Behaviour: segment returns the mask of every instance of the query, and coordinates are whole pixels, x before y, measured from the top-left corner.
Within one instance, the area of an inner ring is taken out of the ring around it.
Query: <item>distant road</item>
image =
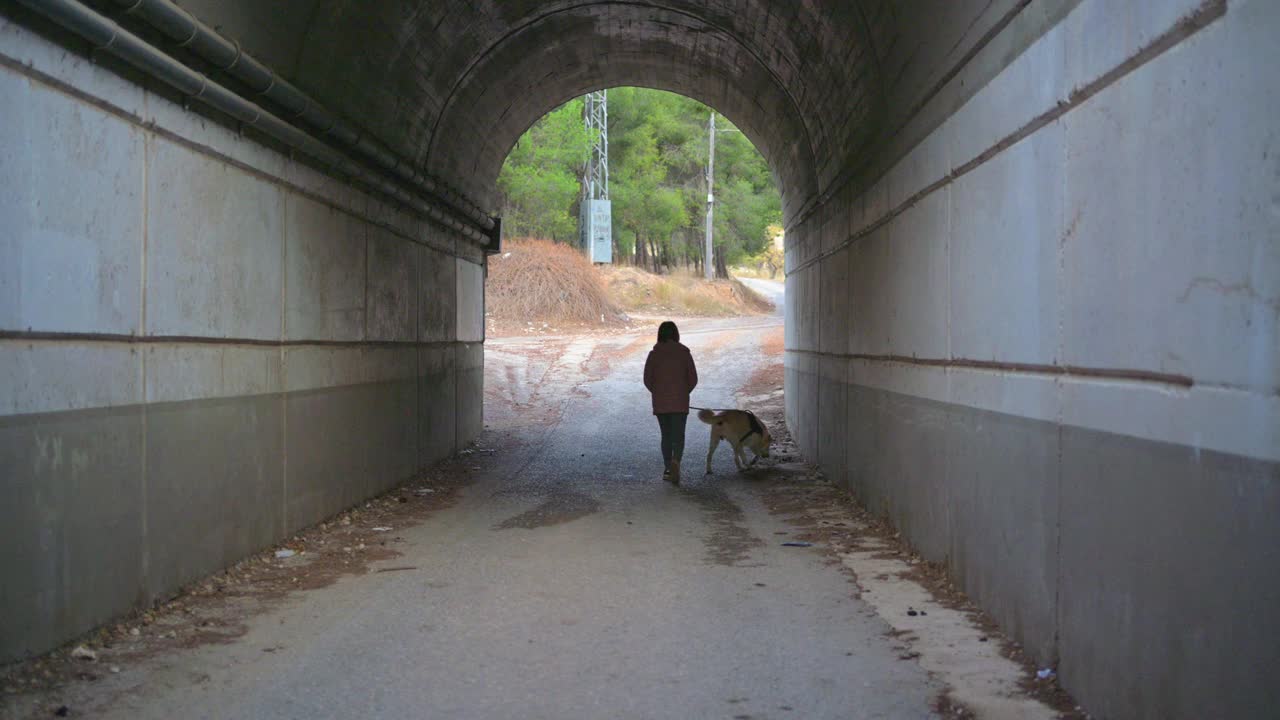
[[[768,280],[749,278],[737,278],[748,287],[769,299],[776,306],[775,314],[781,317],[784,313],[785,291],[785,284],[781,281]]]

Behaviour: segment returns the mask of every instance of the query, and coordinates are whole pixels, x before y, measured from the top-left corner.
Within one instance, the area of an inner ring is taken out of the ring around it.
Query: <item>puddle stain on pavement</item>
[[[745,515],[739,506],[731,500],[725,490],[714,487],[681,485],[680,492],[700,507],[707,515],[710,531],[704,538],[707,550],[705,558],[708,563],[734,567],[743,567],[753,549],[763,547],[764,543],[744,526]]]
[[[601,506],[598,500],[586,494],[569,491],[554,493],[546,497],[538,506],[510,518],[494,526],[493,530],[522,529],[533,529],[567,523],[598,512]]]

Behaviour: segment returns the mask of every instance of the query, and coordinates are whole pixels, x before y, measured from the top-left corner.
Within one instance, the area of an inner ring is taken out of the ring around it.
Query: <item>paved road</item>
[[[773,302],[775,306],[775,316],[784,317],[785,283],[781,281],[749,278],[737,278],[750,288]]]
[[[412,527],[399,529],[401,556],[381,563],[399,571],[349,577],[329,586],[296,594],[268,612],[246,619],[247,633],[231,642],[162,654],[68,695],[91,716],[137,718],[924,718],[940,689],[915,662],[901,660],[883,622],[855,595],[851,581],[814,549],[781,547],[789,526],[763,508],[760,483],[735,473],[725,447],[716,459],[713,477],[690,476],[680,488],[662,482],[657,428],[638,380],[649,338],[491,340],[488,352],[488,453],[477,453],[478,478],[463,490],[460,501]],[[709,405],[730,405],[751,374],[781,357],[760,352],[782,331],[777,319],[691,323],[683,329],[704,377],[695,399]],[[686,468],[698,467],[706,447],[705,427],[693,419],[689,427]]]

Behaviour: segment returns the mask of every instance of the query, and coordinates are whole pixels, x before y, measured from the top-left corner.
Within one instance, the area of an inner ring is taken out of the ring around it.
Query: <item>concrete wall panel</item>
[[[848,278],[850,262],[847,257],[849,250],[845,248],[821,264],[821,296],[818,311],[818,348],[822,353],[845,354],[849,341],[849,330],[853,313]]]
[[[281,331],[282,253],[284,215],[282,194],[276,187],[239,170],[166,141],[155,140],[147,179],[148,217],[146,300],[146,330],[149,335],[203,336],[279,340]]]
[[[420,257],[418,246],[380,229],[371,229],[369,237],[368,248],[367,339],[379,341],[410,341],[416,338],[418,326],[417,310],[419,299],[417,284],[419,280],[418,264]]]
[[[827,208],[822,228],[822,240],[821,249],[823,253],[829,253],[849,239],[849,207],[842,203],[831,203],[823,207]]]
[[[846,476],[850,492],[866,509],[881,516],[885,515],[884,490],[883,486],[886,476],[880,469],[878,443],[880,437],[879,423],[882,413],[880,406],[884,393],[850,382],[846,390],[847,424]]]
[[[365,448],[367,488],[366,496],[377,494],[413,476],[419,467],[419,384],[415,377],[402,380],[375,384],[369,387],[368,409],[365,416],[368,420],[367,428],[360,430],[369,437]],[[410,354],[417,354],[411,348]]]
[[[1074,88],[1082,87],[1110,72],[1174,27],[1179,21],[1207,5],[1203,0],[1150,0],[1140,3],[1126,3],[1119,5],[1101,0],[1090,0],[1080,3],[1061,23],[1066,50],[1064,66],[1067,72],[1067,84]]]
[[[820,268],[815,265],[788,276],[787,295],[787,307],[795,307],[784,332],[788,337],[787,347],[798,350],[817,350],[819,341],[820,299]]]
[[[479,343],[455,345],[456,389],[456,439],[457,447],[461,448],[477,439],[484,428],[483,403],[475,398],[483,397],[483,375],[484,353],[483,345]]]
[[[833,481],[843,484],[846,473],[846,438],[845,421],[847,417],[847,372],[848,362],[845,358],[819,357],[817,382],[818,392],[817,421],[813,430],[818,450],[818,461]]]
[[[938,132],[944,136],[950,148],[950,167],[955,168],[972,161],[1067,98],[1071,84],[1066,73],[1068,58],[1076,56],[1077,46],[1067,49],[1067,33],[1063,25],[1059,24],[1050,30],[980,90],[951,117]],[[1087,0],[1080,5],[1109,5],[1104,1]]]
[[[366,252],[368,240],[366,226],[350,215],[306,198],[292,195],[286,198],[285,239],[285,338],[291,340],[331,340],[354,341],[364,339],[366,304]]]
[[[947,482],[948,434],[949,417],[944,406],[907,395],[886,392],[877,404],[880,415],[876,422],[878,447],[881,454],[877,468],[886,476],[882,484],[884,511],[913,547],[931,562],[948,562],[950,551],[952,489]]]
[[[485,332],[484,319],[484,267],[457,258],[456,263],[456,317],[457,339],[461,342],[483,342]]]
[[[948,416],[945,494],[950,505],[950,563],[963,590],[996,620],[1000,627],[1020,639],[1025,651],[1043,668],[1057,660],[1057,599],[1059,578],[1057,526],[1060,511],[1058,479],[1059,433],[1054,423],[951,405],[946,407]]]
[[[412,476],[418,468],[419,405],[419,350],[413,347],[367,348],[364,364],[375,371],[374,382],[368,386],[366,405],[360,430],[367,438],[365,449],[366,478],[368,483],[366,495],[376,494]]]
[[[418,434],[419,466],[425,467],[451,454],[459,446],[456,408],[458,387],[457,383],[455,351],[448,347],[428,347],[419,349],[420,380],[418,386]]]
[[[786,299],[784,303],[784,347],[789,348],[799,348],[796,333],[799,326],[799,319],[803,310],[796,301],[802,285],[798,273],[789,273],[784,276],[784,295]]]
[[[1062,125],[1054,123],[956,181],[952,188],[949,300],[951,356],[974,359],[1000,359],[1012,362],[1051,364],[1057,361],[1060,281],[1059,266],[1061,244],[1068,242],[1063,216],[1064,136]]]
[[[448,292],[444,289],[457,288],[457,270],[455,258],[424,246],[420,251],[421,278],[418,285],[419,299],[419,340],[425,342],[451,341],[458,338],[457,325],[458,320],[456,292]]]
[[[949,297],[948,258],[950,238],[948,233],[949,225],[948,188],[924,198],[892,222],[889,231],[885,275],[872,280],[871,292],[881,294],[889,305],[889,332],[891,353],[898,355],[936,358],[948,356],[947,306]]]
[[[4,183],[0,197],[0,329],[127,334],[138,333],[140,316],[140,260],[143,238],[143,189],[144,137],[137,129],[98,110],[41,86],[7,69],[0,69],[0,126],[0,182]]]
[[[4,541],[0,543],[0,606],[4,620],[0,625],[0,660],[40,653],[131,609],[143,595],[144,520],[143,417],[139,407],[0,417],[0,520]]]
[[[930,185],[944,178],[951,169],[950,157],[951,149],[948,136],[941,132],[936,132],[927,136],[891,169],[885,176],[888,208],[899,208],[914,196]]]
[[[289,394],[286,401],[286,444],[289,451],[285,482],[287,489],[285,532],[289,532],[316,523],[363,499],[369,484],[366,468],[366,446],[368,436],[362,423],[370,419],[366,413],[369,385],[351,385]]]
[[[284,467],[283,404],[278,395],[151,405],[147,409],[146,477],[147,544],[147,598],[160,598],[181,586],[231,564],[283,536]]]
[[[890,296],[886,291],[889,274],[895,271],[890,264],[889,232],[886,225],[861,238],[851,246],[849,264],[850,304],[854,309],[855,316],[850,326],[848,350],[853,354],[886,355],[891,353],[891,334],[893,330],[894,311]]]
[[[147,402],[170,402],[208,398],[220,398],[277,393],[283,389],[281,372],[282,354],[279,349],[249,346],[224,346],[200,344],[176,345],[149,345],[145,349],[145,387]]]
[[[1266,717],[1280,704],[1280,687],[1262,668],[1280,666],[1280,623],[1272,609],[1280,605],[1280,524],[1275,521],[1280,502],[1280,464],[1069,427],[1062,438],[1060,597],[1061,675],[1069,690],[1093,702],[1091,712],[1100,717],[1204,718],[1209,717]],[[1145,668],[1144,672],[1116,672],[1115,668]]]
[[[87,346],[48,342],[0,341],[0,416],[102,407],[122,406],[142,402],[143,384],[138,348],[123,343],[101,343]]]

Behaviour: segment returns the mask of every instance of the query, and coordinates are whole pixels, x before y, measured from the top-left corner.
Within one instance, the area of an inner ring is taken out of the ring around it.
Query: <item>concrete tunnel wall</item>
[[[524,129],[557,103],[590,89],[629,83],[683,92],[721,110],[764,151],[780,182],[788,231],[787,420],[806,453],[937,562],[1098,717],[1257,716],[1280,701],[1261,668],[1275,664],[1280,578],[1280,416],[1277,79],[1259,69],[1277,66],[1280,5],[1262,0],[851,1],[591,0],[342,3],[187,0],[183,4],[326,105],[483,204],[492,202],[499,163]],[[120,610],[280,537],[305,516],[289,499],[313,481],[334,510],[359,498],[340,479],[360,474],[379,487],[413,465],[395,438],[414,439],[419,463],[449,449],[431,442],[452,419],[456,445],[479,429],[482,278],[472,247],[132,85],[9,23],[0,37],[3,76],[32,101],[5,105],[2,159],[32,179],[2,206],[25,232],[4,236],[4,291],[3,328],[113,337],[0,341],[0,375],[6,382],[0,444],[18,543],[1,548],[6,585],[0,610],[17,607],[40,631],[0,635],[0,654],[40,650]],[[252,502],[216,523],[200,508],[187,525],[167,526],[160,509],[238,497],[199,495],[222,483],[272,499],[280,511],[255,516]],[[120,270],[51,303],[28,278],[93,274],[101,266]],[[91,565],[102,537],[121,538],[112,554],[128,572]],[[212,189],[225,215],[184,196],[197,180]],[[125,143],[69,145],[78,125]],[[45,232],[52,197],[77,221]],[[261,329],[244,302],[256,297],[278,323]],[[211,448],[199,460],[177,451],[194,436]],[[368,262],[362,284],[332,266]],[[204,217],[199,241],[170,227]],[[411,293],[415,275],[446,292]],[[241,418],[258,418],[272,433],[248,433]],[[96,185],[119,197],[100,213]],[[261,376],[238,372],[261,356]],[[245,442],[255,455],[219,453]],[[191,269],[217,267],[213,284]]]
[[[0,661],[41,652],[130,609],[149,602],[387,488],[468,443],[481,429],[483,266],[478,249],[442,230],[200,117],[8,22],[0,21],[0,179],[0,496]]]
[[[888,517],[925,559],[944,564],[960,586],[1041,664],[1056,666],[1063,682],[1096,718],[1266,717],[1280,704],[1280,686],[1262,668],[1280,665],[1280,521],[1280,82],[1266,68],[1280,67],[1280,3],[1116,3],[1082,1],[961,104],[929,107],[900,131],[910,149],[842,188],[787,228],[787,418],[804,451],[876,513]],[[981,69],[987,58],[978,54],[955,78]]]

